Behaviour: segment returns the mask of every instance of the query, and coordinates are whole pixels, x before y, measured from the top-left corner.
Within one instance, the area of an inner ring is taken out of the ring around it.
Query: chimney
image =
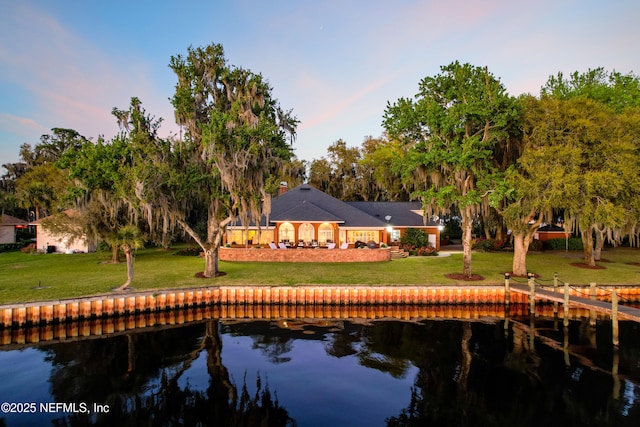
[[[286,193],[288,189],[288,185],[286,181],[282,181],[280,182],[280,186],[279,193],[280,195]]]

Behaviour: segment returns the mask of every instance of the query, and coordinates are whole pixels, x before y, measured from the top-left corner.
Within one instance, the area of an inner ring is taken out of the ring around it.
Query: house
[[[61,235],[53,233],[47,227],[47,222],[59,220],[68,223],[76,215],[76,211],[70,209],[58,214],[53,215],[39,220],[33,223],[36,227],[36,244],[39,251],[50,253],[84,253],[95,252],[97,248],[97,243],[92,241],[86,237],[75,238],[70,235]]]
[[[551,224],[547,224],[538,228],[538,229],[534,236],[534,239],[542,241],[548,241],[548,240],[560,238],[564,239],[570,236],[570,233],[566,232],[564,228],[557,225]]]
[[[343,202],[307,184],[301,185],[289,190],[282,184],[280,194],[272,200],[270,212],[261,218],[260,228],[253,222],[247,228],[238,222],[227,227],[225,243],[244,245],[244,243],[265,245],[272,242],[279,243],[291,247],[326,247],[330,245],[354,247],[357,242],[393,245],[399,242],[404,231],[409,228],[420,228],[426,231],[432,244],[439,250],[440,230],[436,222],[424,219],[419,202]]]
[[[16,239],[17,229],[21,228],[25,228],[28,226],[28,222],[12,216],[3,213],[0,217],[0,244],[9,243],[16,243]]]

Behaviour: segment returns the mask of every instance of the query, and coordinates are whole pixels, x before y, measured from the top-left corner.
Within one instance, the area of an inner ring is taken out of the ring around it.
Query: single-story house
[[[243,245],[247,243],[265,245],[270,243],[301,247],[324,247],[328,246],[353,247],[358,242],[393,245],[398,244],[405,230],[409,228],[425,229],[430,241],[439,251],[440,241],[440,228],[437,222],[424,218],[420,202],[344,202],[306,184],[289,189],[282,182],[280,194],[272,199],[270,213],[261,218],[260,228],[253,222],[246,228],[239,221],[227,227],[224,243]]]
[[[12,216],[3,213],[0,217],[0,244],[9,243],[16,243],[16,230],[19,228],[28,228],[28,222]]]
[[[547,241],[551,239],[555,239],[560,238],[565,239],[568,233],[564,229],[564,228],[554,224],[546,224],[538,228],[538,229],[534,236],[534,239],[542,241]]]
[[[95,252],[98,244],[85,237],[75,238],[69,235],[61,235],[52,233],[46,226],[47,221],[55,220],[57,217],[66,222],[77,213],[71,209],[39,220],[33,223],[36,227],[36,239],[37,249],[42,252],[53,253],[84,253]]]

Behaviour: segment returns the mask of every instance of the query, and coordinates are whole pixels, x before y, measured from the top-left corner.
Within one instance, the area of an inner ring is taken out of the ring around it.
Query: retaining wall
[[[339,321],[366,322],[381,319],[396,319],[406,321],[419,321],[429,319],[463,319],[472,321],[489,317],[500,319],[528,315],[528,308],[527,304],[514,304],[506,311],[504,304],[489,304],[476,306],[439,304],[423,305],[351,305],[331,306],[305,305],[235,304],[233,305],[215,305],[145,313],[63,323],[35,325],[0,330],[0,345],[4,349],[20,349],[27,345],[51,341],[67,341],[84,340],[131,333],[143,333],[154,328],[170,328],[193,322],[237,320],[243,321],[264,320],[284,322],[289,326],[296,325],[313,324],[318,321],[324,322]],[[552,317],[556,314],[551,305],[539,306],[538,316]],[[591,315],[587,309],[572,309],[570,313],[571,318],[582,318]]]
[[[289,249],[251,248],[228,248],[224,247],[219,249],[219,259],[225,261],[280,262],[377,262],[388,261],[392,258],[390,248],[368,249],[341,249],[337,248],[331,249],[322,248],[306,249],[299,248]]]
[[[501,286],[464,286],[252,286],[233,286],[112,294],[87,298],[5,305],[0,306],[0,328],[44,324],[163,311],[184,308],[217,305],[293,305],[302,306],[393,305],[472,304],[502,304],[505,299],[505,288]],[[640,289],[628,287],[613,288],[621,297],[633,300],[640,298]],[[510,303],[528,303],[528,295],[510,292]]]

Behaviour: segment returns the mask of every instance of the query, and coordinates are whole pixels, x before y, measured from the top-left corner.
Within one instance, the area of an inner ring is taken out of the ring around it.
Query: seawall
[[[106,318],[141,313],[149,313],[194,307],[247,305],[346,306],[350,305],[361,306],[464,304],[502,304],[505,300],[505,288],[501,286],[341,286],[227,286],[108,294],[84,298],[14,304],[0,306],[0,328],[59,323],[87,319]],[[610,287],[622,297],[636,301],[640,298],[640,287]],[[528,295],[510,292],[510,303],[528,303]]]

